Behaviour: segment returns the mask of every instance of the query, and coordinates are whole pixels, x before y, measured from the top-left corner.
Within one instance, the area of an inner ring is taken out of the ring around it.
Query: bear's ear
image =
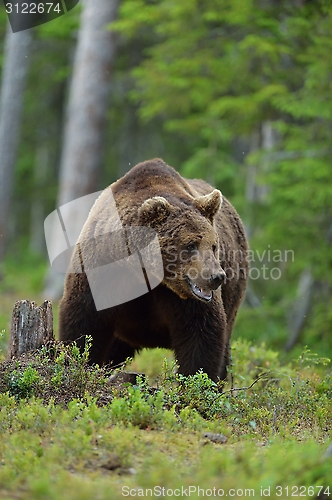
[[[155,197],[147,199],[141,206],[138,211],[138,215],[140,223],[144,225],[157,225],[163,222],[170,214],[172,210],[172,205],[163,197],[159,196],[155,196]]]
[[[209,219],[212,224],[214,219],[222,204],[222,195],[219,190],[215,189],[210,193],[206,195],[201,196],[195,199],[194,205],[202,214],[204,216]]]

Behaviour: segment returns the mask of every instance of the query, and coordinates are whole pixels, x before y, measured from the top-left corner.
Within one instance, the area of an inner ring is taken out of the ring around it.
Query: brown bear
[[[243,226],[237,212],[219,191],[203,181],[186,179],[160,159],[154,159],[137,165],[103,192],[92,207],[82,232],[89,235],[82,262],[83,251],[78,244],[72,258],[72,268],[66,278],[64,294],[60,304],[59,321],[60,341],[75,341],[82,349],[86,335],[92,335],[91,362],[100,364],[111,362],[115,367],[144,347],[159,347],[173,349],[179,366],[179,372],[185,375],[192,375],[201,369],[213,380],[225,379],[227,366],[229,362],[229,344],[235,318],[244,295],[248,275],[247,242]],[[137,227],[151,228],[157,234],[162,258],[163,274],[161,283],[147,293],[121,304],[100,310],[96,308],[87,276],[89,262],[101,266],[106,255],[113,251],[109,244],[112,222],[114,230],[114,213],[108,201],[111,189],[121,223],[124,228]],[[79,261],[82,265],[82,272],[72,272]],[[96,247],[95,235],[103,235]],[[95,260],[98,253],[104,255]]]

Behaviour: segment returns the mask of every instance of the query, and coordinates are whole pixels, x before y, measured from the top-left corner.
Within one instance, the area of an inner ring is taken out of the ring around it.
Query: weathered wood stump
[[[35,350],[51,341],[55,341],[53,333],[53,319],[52,302],[45,300],[43,304],[39,307],[34,301],[24,300],[20,300],[15,303],[13,311],[8,352],[8,360],[18,358],[23,354],[29,351]],[[120,387],[127,383],[136,385],[138,376],[145,378],[145,374],[134,372],[116,372],[107,380],[111,386]]]
[[[45,300],[43,304],[39,307],[34,301],[24,300],[20,300],[15,303],[12,318],[10,337],[8,352],[8,359],[17,358],[27,351],[38,349],[41,346],[49,341],[54,341],[53,330],[53,319],[52,302]]]

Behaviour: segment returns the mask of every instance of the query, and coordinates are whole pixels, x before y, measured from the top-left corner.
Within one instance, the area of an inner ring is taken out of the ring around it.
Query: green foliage
[[[258,296],[264,298],[261,311],[248,312],[248,317],[253,316],[263,327],[259,330],[250,332],[250,338],[271,339],[275,347],[283,345],[288,332],[285,310],[291,308],[300,272],[310,268],[315,280],[330,284],[328,302],[331,296],[331,230],[332,224],[331,203],[332,171],[330,167],[331,121],[331,41],[332,11],[330,2],[320,1],[299,6],[297,2],[262,3],[257,1],[237,2],[208,0],[202,4],[188,0],[179,5],[165,0],[158,0],[152,3],[139,0],[125,0],[121,6],[119,20],[113,25],[125,40],[137,41],[144,32],[151,35],[150,45],[132,72],[135,84],[131,94],[138,108],[143,123],[160,116],[166,130],[175,132],[185,139],[195,136],[195,142],[182,166],[182,172],[189,177],[204,177],[219,187],[226,196],[231,196],[250,231],[252,249],[263,250],[268,247],[282,250],[293,249],[295,261],[276,265],[282,275],[281,281],[259,279],[251,284]],[[304,341],[318,349],[324,336],[324,349],[329,343],[331,325],[327,315],[319,312],[326,303],[326,297],[317,294],[312,312],[314,327],[307,327]],[[272,128],[273,140],[267,146],[263,131],[266,124]],[[249,336],[249,332],[241,328],[240,334]],[[261,188],[264,195],[256,195]]]
[[[73,31],[78,29],[79,25],[79,17],[81,10],[81,4],[79,3],[75,8],[71,10],[63,16],[59,17],[55,19],[51,22],[41,25],[36,28],[36,31],[41,39],[51,40],[55,40],[68,39],[71,35]]]
[[[20,294],[25,293],[31,296],[39,294],[42,287],[47,265],[44,259],[40,256],[27,251],[20,255],[18,251],[14,251],[11,255],[7,257],[2,266],[3,278],[0,283],[0,293],[2,293],[4,299],[11,294]],[[18,257],[19,259],[19,266],[18,263]]]
[[[18,398],[26,398],[32,395],[36,386],[40,379],[40,377],[36,369],[35,370],[30,364],[25,370],[21,371],[19,370],[15,370],[10,373],[10,375],[7,375],[7,385],[9,390],[9,394]]]
[[[173,354],[170,350],[157,348],[152,351],[149,349],[144,349],[137,354],[135,356],[133,360],[130,364],[130,369],[134,371],[144,373],[148,377],[152,379],[156,379],[160,373],[160,368],[163,364],[165,359],[169,362],[167,363],[172,364]]]
[[[163,428],[161,427],[171,428],[176,426],[177,422],[174,411],[165,409],[164,404],[164,395],[162,391],[157,391],[154,395],[150,394],[146,387],[138,386],[140,387],[128,387],[126,397],[114,398],[110,406],[112,422],[117,423],[131,424],[138,427],[144,429],[148,427],[154,429]]]
[[[159,113],[166,111],[174,119],[167,125],[172,128],[211,135],[219,132],[222,136],[224,127],[213,127],[216,132],[212,132],[212,121],[231,116],[239,130],[245,130],[256,116],[257,112],[255,100],[259,103],[268,104],[271,96],[285,91],[284,86],[275,82],[275,71],[283,54],[287,54],[289,50],[282,37],[279,26],[279,16],[273,20],[276,11],[274,7],[260,9],[256,2],[247,2],[245,9],[242,2],[210,1],[199,4],[189,0],[178,5],[163,0],[150,4],[137,0],[130,0],[123,3],[120,11],[121,19],[115,23],[115,28],[128,36],[134,36],[146,27],[155,32],[156,42],[148,51],[145,61],[134,72],[138,85],[133,96],[144,100],[142,115],[146,120]],[[236,78],[240,73],[250,73],[250,78]],[[254,74],[252,70],[252,64],[256,65]],[[232,96],[227,95],[232,87]],[[184,115],[188,119],[181,120]]]
[[[234,179],[240,167],[230,150],[231,141],[238,135],[249,134],[256,128],[258,123],[272,115],[271,101],[273,97],[287,93],[287,70],[281,66],[283,59],[290,57],[290,48],[282,26],[284,20],[283,11],[273,5],[261,7],[257,1],[247,2],[245,8],[242,2],[217,1],[210,0],[201,4],[189,0],[178,5],[167,0],[160,0],[151,4],[136,0],[126,0],[120,7],[120,19],[112,26],[125,37],[137,38],[146,30],[154,32],[154,43],[145,53],[145,58],[133,71],[136,85],[132,92],[133,99],[140,104],[139,112],[144,122],[156,116],[162,116],[166,130],[175,131],[183,136],[195,134],[196,145],[185,171],[195,176],[198,167],[200,176],[205,175],[216,182],[223,180],[229,165],[233,167]]]
[[[0,345],[1,347],[1,343],[3,338],[5,334],[5,330],[1,330],[3,331],[0,331]],[[2,350],[0,347],[0,354]]]
[[[307,346],[306,345],[298,359],[299,367],[301,368],[310,366],[314,365],[318,365],[327,366],[331,363],[331,359],[330,359],[326,357],[319,357],[316,353],[312,353],[310,349],[309,350]]]
[[[86,339],[83,354],[74,342],[68,349],[60,351],[58,355],[55,357],[54,364],[55,362],[54,370],[55,374],[51,378],[51,382],[56,388],[60,388],[65,384],[68,377],[83,396],[87,380],[86,376],[87,372],[89,353],[92,343],[92,338],[88,336]],[[47,361],[48,352],[48,348],[45,348],[46,359]]]
[[[84,350],[82,354],[75,343],[63,347],[60,343],[48,344],[35,353],[29,353],[16,361],[9,361],[2,363],[0,371],[0,392],[8,392],[18,398],[27,398],[33,396],[41,398],[48,403],[51,399],[59,403],[67,404],[72,399],[83,399],[88,392],[98,397],[106,383],[107,372],[102,368],[88,365],[89,352],[91,345],[91,339],[87,337]]]
[[[276,498],[275,492],[301,486],[310,489],[310,495],[328,487],[331,468],[331,456],[326,450],[331,438],[330,421],[332,396],[331,369],[306,350],[292,366],[285,366],[278,360],[278,354],[262,346],[256,347],[246,341],[238,341],[235,346],[233,372],[234,386],[225,385],[224,392],[202,372],[188,378],[175,374],[165,360],[163,376],[153,388],[141,376],[136,386],[108,387],[95,367],[95,385],[86,385],[85,393],[76,397],[64,375],[62,379],[69,399],[62,392],[62,400],[47,399],[41,388],[48,385],[55,366],[75,379],[74,365],[86,363],[89,348],[81,355],[74,344],[70,349],[53,346],[32,360],[23,369],[22,360],[15,361],[14,377],[25,389],[32,388],[30,395],[11,396],[4,386],[0,392],[0,430],[2,437],[0,452],[0,498],[23,498],[27,500],[61,499],[65,490],[67,499],[76,500],[95,498],[107,499],[111,490],[113,498],[123,498],[126,489],[159,488],[223,488],[225,492],[233,488],[240,494],[240,489],[251,489],[258,498],[262,487],[270,489],[270,497]],[[224,435],[224,445],[209,441],[207,431]],[[265,376],[258,381],[257,374],[263,372]],[[31,393],[39,394],[43,399],[36,399]],[[240,381],[249,385],[238,386]],[[192,498],[198,497],[193,489]],[[51,368],[46,373],[45,364]],[[35,392],[34,381],[39,388]]]

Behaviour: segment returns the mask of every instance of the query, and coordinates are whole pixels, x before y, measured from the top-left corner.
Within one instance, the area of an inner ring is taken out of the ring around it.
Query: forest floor
[[[186,378],[175,375],[171,352],[160,350],[144,350],[123,370],[144,373],[145,377],[138,376],[134,385],[113,381],[114,370],[89,366],[87,362],[89,346],[82,355],[75,346],[64,346],[56,341],[15,361],[5,361],[8,336],[8,319],[16,298],[36,299],[40,303],[37,292],[18,297],[15,291],[0,289],[0,329],[5,327],[0,365],[0,500],[18,499],[31,500],[101,500],[129,497],[158,498],[246,497],[257,498],[332,498],[332,379],[331,364],[327,359],[316,356],[305,349],[300,357],[287,364],[281,362],[279,354],[261,345],[238,339],[233,342],[233,363],[230,380],[224,387],[213,383],[202,373]]]

